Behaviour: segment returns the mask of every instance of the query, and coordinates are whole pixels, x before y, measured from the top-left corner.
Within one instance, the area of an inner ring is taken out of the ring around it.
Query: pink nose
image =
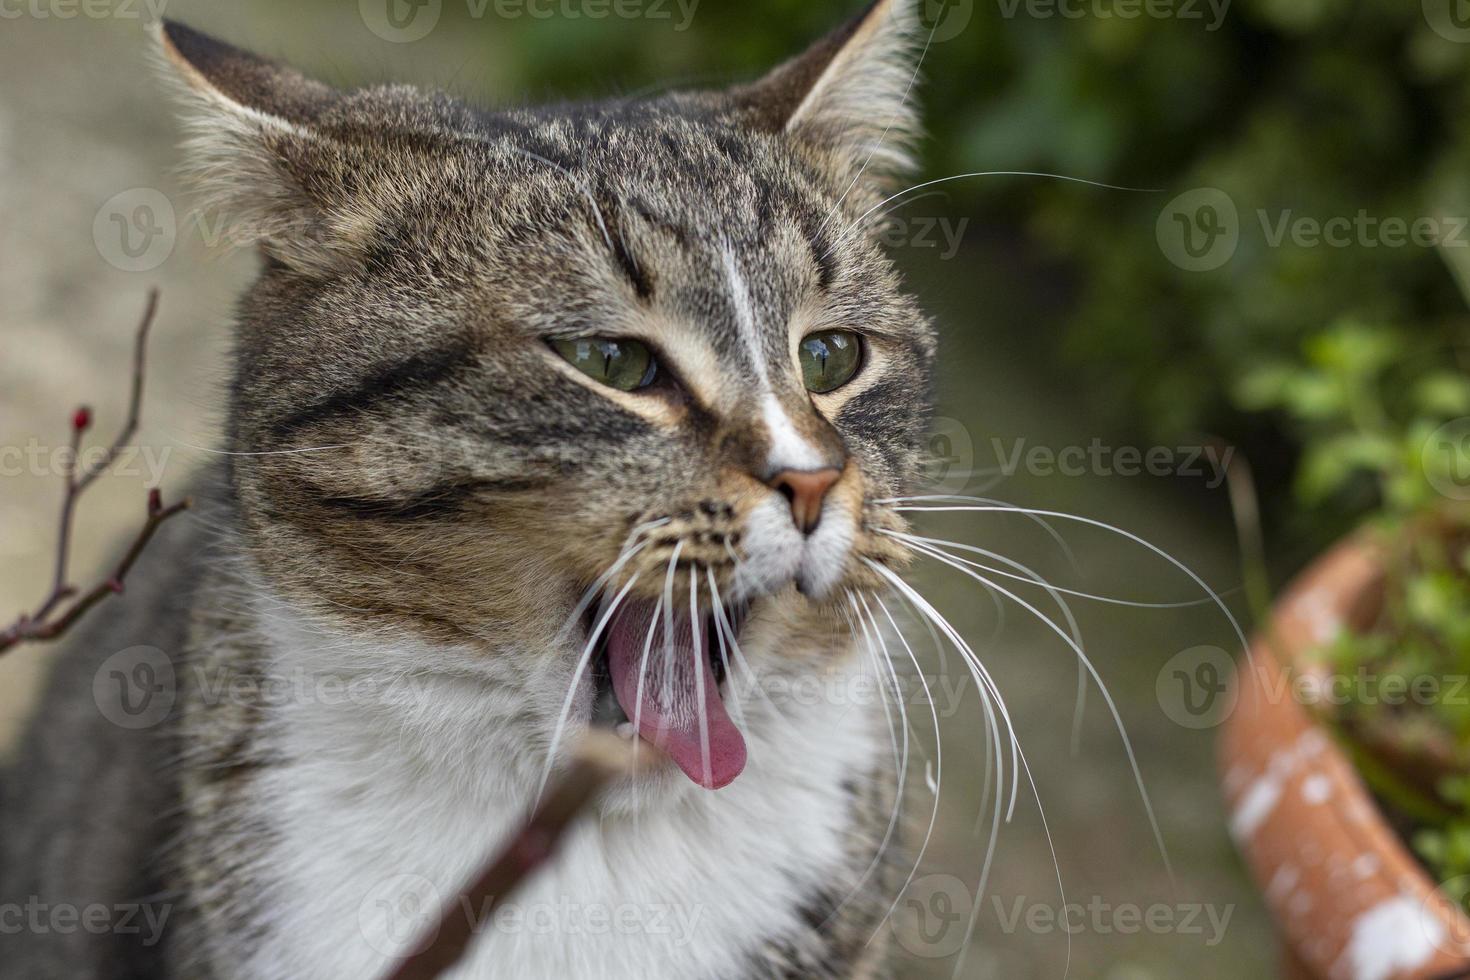
[[[823,503],[828,492],[841,476],[841,471],[835,468],[826,468],[817,470],[782,470],[769,479],[768,485],[784,495],[789,503],[795,525],[805,534],[810,534],[816,527],[820,519]]]

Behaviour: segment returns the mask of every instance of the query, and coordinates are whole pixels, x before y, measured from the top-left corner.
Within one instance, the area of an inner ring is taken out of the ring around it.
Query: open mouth
[[[727,713],[724,697],[730,651],[718,639],[725,629],[737,636],[746,614],[744,607],[706,612],[697,622],[691,622],[688,610],[669,612],[650,600],[627,599],[604,624],[592,668],[595,688],[591,723],[612,728],[629,737],[640,737],[659,748],[695,783],[707,789],[718,789],[735,780],[746,764],[745,738]],[[589,630],[603,616],[600,612],[589,625]]]

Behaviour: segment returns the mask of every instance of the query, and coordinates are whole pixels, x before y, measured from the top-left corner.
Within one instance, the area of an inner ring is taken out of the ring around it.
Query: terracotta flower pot
[[[1254,639],[1236,678],[1236,703],[1219,736],[1221,770],[1231,829],[1284,939],[1287,976],[1325,980],[1418,980],[1470,976],[1470,921],[1416,862],[1376,804],[1341,748],[1298,693],[1322,676],[1322,669],[1304,662],[1304,655],[1342,628],[1363,623],[1379,605],[1383,570],[1363,539],[1351,539],[1324,556],[1295,582],[1278,604],[1268,631]]]

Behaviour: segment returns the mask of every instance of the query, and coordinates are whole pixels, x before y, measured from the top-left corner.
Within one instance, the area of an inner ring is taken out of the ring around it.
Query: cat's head
[[[241,306],[229,433],[235,490],[254,563],[280,595],[315,614],[380,635],[404,633],[460,651],[493,648],[557,662],[555,707],[593,631],[601,660],[585,672],[673,726],[689,706],[617,689],[652,675],[672,694],[723,676],[714,642],[736,631],[752,662],[829,655],[819,637],[847,630],[848,592],[874,586],[872,563],[895,565],[898,551],[879,530],[901,526],[885,499],[904,491],[915,476],[922,444],[934,338],[870,231],[871,215],[906,165],[905,145],[915,132],[913,11],[905,0],[879,0],[861,16],[755,83],[728,90],[494,112],[400,85],[344,93],[172,23],[162,29],[162,48],[189,97],[190,165],[218,219],[264,251],[265,269]],[[685,639],[668,641],[708,663],[690,673],[625,660],[668,625]],[[744,760],[727,754],[691,776],[717,786]],[[572,710],[586,718],[598,685],[587,681]]]

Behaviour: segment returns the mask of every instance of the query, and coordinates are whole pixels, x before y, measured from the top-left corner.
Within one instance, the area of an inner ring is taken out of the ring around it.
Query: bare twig
[[[420,938],[415,951],[402,959],[386,980],[435,980],[461,960],[474,938],[474,917],[465,911],[475,909],[481,922],[553,856],[560,839],[580,814],[590,806],[610,780],[633,771],[632,744],[611,733],[595,731],[586,736],[570,769],[553,785],[527,821],[476,878],[445,904],[436,923]],[[644,743],[638,765],[642,768],[654,763],[655,749]]]
[[[65,463],[65,481],[51,591],[35,611],[22,615],[0,634],[0,654],[26,641],[45,641],[57,638],[104,597],[124,591],[124,579],[161,524],[190,506],[188,499],[165,507],[157,487],[149,491],[147,521],[124,557],[108,578],[82,594],[69,580],[69,565],[76,510],[80,497],[115,460],[138,429],[144,386],[146,341],[158,307],[158,289],[150,290],[145,310],[136,333],[129,408],[123,427],[103,454],[89,466],[78,467],[83,435],[90,429],[93,420],[91,410],[83,405],[72,414],[69,450]]]

